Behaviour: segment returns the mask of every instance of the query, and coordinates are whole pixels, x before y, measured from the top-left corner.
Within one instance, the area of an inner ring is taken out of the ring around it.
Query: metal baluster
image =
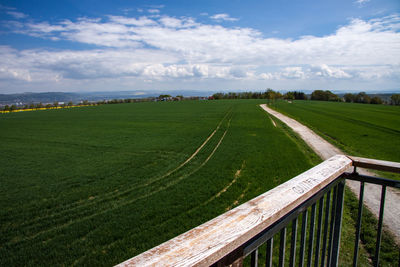
[[[297,234],[298,218],[295,218],[292,222],[292,231],[291,244],[290,257],[290,261],[289,265],[290,267],[294,267],[295,265],[296,244]]]
[[[319,202],[319,206],[318,221],[317,236],[315,253],[315,257],[314,262],[315,262],[314,266],[317,267],[318,267],[319,259],[320,246],[322,227],[323,210],[324,204],[324,197],[321,197],[320,201]]]
[[[325,219],[324,226],[323,245],[322,249],[321,262],[321,267],[325,266],[325,262],[326,256],[325,258],[327,245],[328,233],[328,227],[329,215],[330,205],[331,191],[332,190],[328,191],[326,200]]]
[[[315,221],[316,204],[315,203],[312,205],[311,216],[310,226],[309,235],[308,254],[308,259],[307,266],[310,267],[311,267],[312,261],[313,246],[314,240]]]
[[[272,263],[273,247],[273,237],[272,237],[267,241],[266,252],[266,267],[272,267]]]
[[[258,249],[255,249],[251,254],[251,266],[253,267],[257,267],[258,265]]]
[[[299,266],[302,267],[304,264],[305,243],[306,241],[306,229],[308,212],[306,209],[303,213],[302,218],[301,239],[300,249],[299,260]]]
[[[335,186],[332,201],[331,216],[330,221],[329,240],[328,245],[328,249],[327,266],[329,267],[331,262],[332,249],[333,235],[334,227],[334,223],[336,208],[336,204],[337,186]]]
[[[332,254],[331,259],[331,266],[338,266],[339,253],[340,245],[341,230],[343,213],[344,196],[345,184],[345,179],[338,184],[337,189],[336,205],[335,210],[335,216],[333,238]]]
[[[381,241],[382,228],[384,212],[385,200],[386,190],[386,186],[384,185],[382,186],[381,197],[380,210],[379,214],[378,231],[377,235],[376,248],[374,262],[374,266],[378,266],[379,264],[379,257]]]
[[[285,255],[285,251],[286,235],[286,227],[284,227],[281,231],[280,236],[280,240],[279,257],[279,266],[282,267],[284,266]]]
[[[361,228],[362,220],[363,199],[364,195],[364,187],[365,183],[361,181],[360,186],[359,200],[358,211],[358,215],[356,229],[355,243],[354,250],[353,263],[353,267],[356,267],[357,265],[358,258],[359,244]]]

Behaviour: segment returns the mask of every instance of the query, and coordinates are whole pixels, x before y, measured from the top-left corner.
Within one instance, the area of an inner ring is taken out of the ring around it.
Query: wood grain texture
[[[372,169],[391,172],[400,173],[400,163],[373,159],[364,158],[352,156],[348,156],[353,162],[353,166],[358,167]]]
[[[116,266],[209,266],[230,253],[275,222],[335,179],[352,166],[352,160],[344,155],[336,155],[313,168],[299,175],[283,184],[203,224],[164,243]]]

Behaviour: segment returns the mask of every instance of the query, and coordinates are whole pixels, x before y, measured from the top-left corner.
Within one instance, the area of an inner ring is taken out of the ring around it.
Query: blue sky
[[[304,90],[327,89],[338,91],[375,91],[400,90],[400,2],[396,0],[302,1],[214,1],[146,1],[126,0],[104,1],[85,0],[75,1],[13,1],[1,0],[0,8],[0,93],[59,91],[104,91],[139,90],[143,91],[182,90],[232,91],[273,89],[282,90]]]

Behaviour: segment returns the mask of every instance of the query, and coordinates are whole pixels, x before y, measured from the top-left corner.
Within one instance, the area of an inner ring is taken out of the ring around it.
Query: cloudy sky
[[[70,92],[84,91],[161,90],[196,90],[219,91],[260,90],[271,88],[278,90],[304,90],[327,89],[335,91],[400,91],[400,0],[338,0],[332,1],[284,0],[280,1],[262,0],[226,0],[160,1],[126,0],[103,1],[89,0],[17,0],[2,0],[0,7],[0,93],[59,91]]]

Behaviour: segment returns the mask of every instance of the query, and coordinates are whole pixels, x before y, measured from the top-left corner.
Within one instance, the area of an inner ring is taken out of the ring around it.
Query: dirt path
[[[337,148],[305,126],[297,121],[267,107],[266,104],[262,104],[261,107],[267,112],[280,120],[290,127],[294,131],[324,160],[325,160],[337,154],[346,154]],[[395,190],[397,189],[387,187],[384,217],[384,223],[387,229],[392,232],[395,237],[397,245],[400,245],[400,190]],[[378,217],[380,205],[381,186],[366,183],[364,191],[364,204]],[[347,180],[346,185],[358,196],[359,193],[360,183],[356,181]],[[367,175],[375,175],[375,174],[366,170],[358,169],[359,173]]]

